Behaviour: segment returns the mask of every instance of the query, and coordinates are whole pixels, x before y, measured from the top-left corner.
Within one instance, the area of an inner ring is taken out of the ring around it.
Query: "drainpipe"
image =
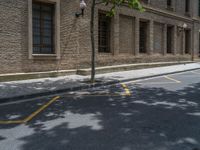
[[[195,21],[193,20],[192,34],[192,48],[191,57],[191,61],[194,61],[194,47],[195,41],[193,40],[195,40],[194,36],[196,35],[194,35],[195,31],[194,33],[195,27],[194,23],[195,25]]]
[[[193,9],[192,14],[192,18],[193,22],[192,29],[192,46],[191,57],[191,61],[194,61],[194,49],[195,45],[194,47],[195,41],[194,43],[195,37],[194,38],[195,34],[194,36],[195,33],[194,29],[195,31],[195,20],[193,19],[194,17],[194,9],[195,11],[194,7],[195,9],[194,4],[195,4],[193,1],[192,5],[193,3],[192,7],[192,11]]]

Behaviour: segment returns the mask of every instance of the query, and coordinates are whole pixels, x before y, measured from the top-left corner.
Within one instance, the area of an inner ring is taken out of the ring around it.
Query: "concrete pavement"
[[[9,101],[26,98],[30,98],[40,96],[58,93],[59,92],[64,92],[78,90],[82,89],[86,89],[92,86],[96,86],[94,87],[105,85],[132,80],[134,80],[151,77],[162,75],[163,75],[191,70],[200,69],[200,63],[191,63],[187,64],[177,65],[165,67],[160,67],[145,69],[136,70],[119,72],[109,73],[105,74],[101,74],[96,76],[97,80],[102,81],[93,85],[92,85],[84,81],[88,81],[90,77],[88,76],[71,75],[62,77],[37,79],[19,81],[5,82],[1,82],[0,85],[0,103],[3,102]]]

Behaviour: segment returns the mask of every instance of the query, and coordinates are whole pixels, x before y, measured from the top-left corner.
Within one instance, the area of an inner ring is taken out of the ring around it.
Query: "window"
[[[139,46],[139,52],[142,53],[146,53],[147,51],[147,34],[148,36],[147,32],[148,26],[148,22],[142,21],[140,21],[140,26],[139,41],[140,39]]]
[[[142,0],[143,3],[148,4],[149,2],[149,0]]]
[[[167,53],[170,54],[172,53],[173,39],[173,26],[167,26]]]
[[[174,11],[175,7],[174,9],[174,1],[172,0],[167,0],[167,10],[172,11]]]
[[[190,42],[191,38],[191,31],[192,30],[188,29],[186,30],[185,31],[185,54],[189,54],[190,52],[191,44],[191,40]]]
[[[32,25],[33,47],[33,54],[53,54],[55,53],[54,42],[54,23],[55,5],[53,4],[46,3],[40,2],[33,2],[32,9]]]
[[[199,54],[198,54],[200,58],[200,32],[199,34]]]
[[[198,2],[198,11],[200,17],[200,0]]]
[[[185,0],[185,11],[187,14],[190,10],[190,0]]]
[[[168,8],[172,7],[172,0],[167,0],[167,6]]]
[[[106,14],[104,13],[99,13],[99,19],[98,26],[99,24],[98,37],[98,45],[99,43],[98,47],[99,52],[109,53],[110,51],[110,38],[111,18],[106,16]]]

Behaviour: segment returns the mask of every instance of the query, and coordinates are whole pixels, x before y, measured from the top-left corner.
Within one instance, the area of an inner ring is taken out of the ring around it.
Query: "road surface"
[[[0,104],[0,150],[200,150],[200,70],[182,73],[135,81],[85,90],[42,97]]]

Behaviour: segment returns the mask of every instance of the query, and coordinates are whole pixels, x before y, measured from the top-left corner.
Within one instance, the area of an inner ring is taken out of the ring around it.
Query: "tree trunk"
[[[95,4],[95,0],[92,0],[91,13],[91,20],[90,25],[91,39],[92,52],[91,57],[91,82],[94,83],[95,81],[95,48],[94,33],[94,18]]]

